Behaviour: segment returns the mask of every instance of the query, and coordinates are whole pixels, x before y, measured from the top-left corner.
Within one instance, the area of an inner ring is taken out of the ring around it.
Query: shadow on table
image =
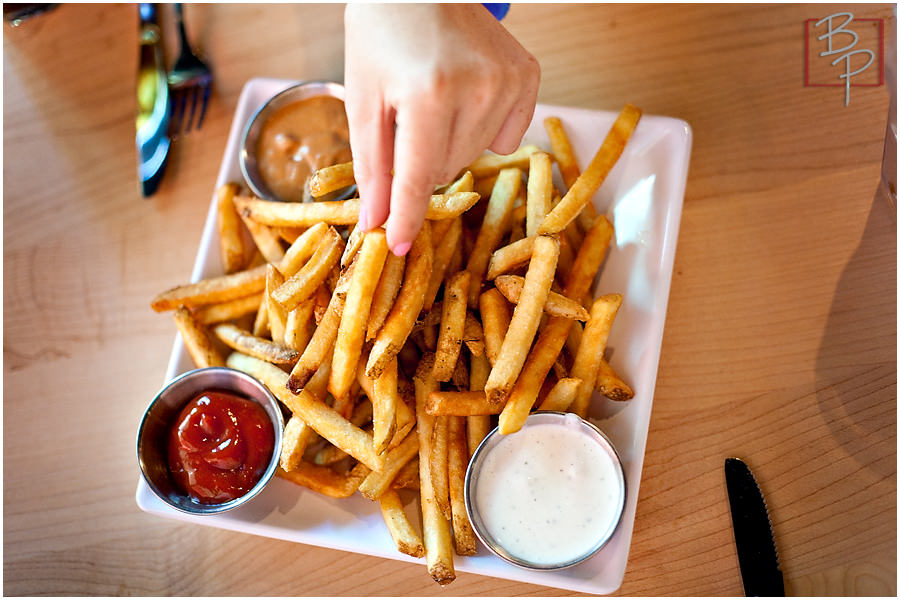
[[[876,193],[859,245],[848,262],[838,281],[816,363],[816,387],[820,412],[837,440],[849,455],[880,477],[893,477],[896,473],[896,396],[897,390],[896,339],[896,215],[888,202]]]

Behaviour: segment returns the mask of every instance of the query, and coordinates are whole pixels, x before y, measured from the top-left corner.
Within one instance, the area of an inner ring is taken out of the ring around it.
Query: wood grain
[[[766,495],[788,591],[800,595],[896,595],[896,209],[877,196],[888,100],[885,87],[855,88],[846,108],[840,89],[803,87],[803,22],[845,8],[832,5],[514,5],[503,23],[542,63],[540,102],[613,110],[630,101],[648,113],[675,116],[692,124],[694,143],[631,551],[621,595],[740,595],[742,591],[722,474],[724,457],[741,456],[752,466]],[[152,296],[188,279],[238,96],[245,81],[254,76],[343,80],[342,6],[336,5],[207,5],[188,6],[188,27],[215,69],[215,89],[203,129],[177,144],[159,194],[146,201],[138,197],[133,132],[137,16],[135,5],[65,5],[4,33],[4,523],[3,584],[8,595],[576,595],[560,590],[461,573],[446,590],[433,585],[422,566],[177,523],[139,512],[133,500],[139,472],[133,456],[136,428],[145,405],[161,384],[175,333],[169,316],[149,310]],[[895,30],[891,6],[852,5],[856,17],[885,18],[888,33]]]

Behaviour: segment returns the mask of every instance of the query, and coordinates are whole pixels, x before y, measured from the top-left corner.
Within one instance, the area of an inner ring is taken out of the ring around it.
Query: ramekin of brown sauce
[[[216,514],[240,506],[261,491],[276,472],[280,455],[284,422],[280,406],[272,394],[257,380],[239,371],[222,367],[212,367],[190,371],[174,379],[161,390],[147,408],[140,426],[137,439],[137,454],[142,475],[152,491],[167,504],[180,511],[193,514]]]
[[[244,131],[240,156],[240,164],[243,175],[250,189],[259,197],[275,201],[298,202],[311,200],[308,189],[308,179],[317,169],[351,161],[348,124],[344,104],[344,88],[340,84],[320,81],[310,81],[296,84],[278,93],[263,104],[249,121]]]

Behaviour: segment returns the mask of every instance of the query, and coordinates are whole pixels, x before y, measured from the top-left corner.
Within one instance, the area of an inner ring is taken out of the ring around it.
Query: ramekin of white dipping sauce
[[[521,430],[505,436],[496,429],[489,433],[473,454],[465,478],[465,501],[468,515],[477,536],[494,553],[514,565],[535,570],[554,570],[573,566],[588,559],[604,546],[616,530],[624,508],[626,488],[623,469],[618,454],[606,436],[595,426],[572,413],[539,412],[530,414]]]

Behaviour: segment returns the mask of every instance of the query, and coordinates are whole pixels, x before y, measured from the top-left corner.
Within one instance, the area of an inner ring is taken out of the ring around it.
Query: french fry
[[[541,150],[536,145],[527,145],[521,147],[511,154],[507,155],[499,155],[491,153],[485,154],[477,158],[470,165],[468,169],[476,179],[492,176],[507,168],[517,168],[521,170],[526,170],[529,165],[529,159],[530,155]]]
[[[302,462],[303,456],[310,442],[314,436],[314,432],[303,420],[296,416],[292,416],[287,422],[283,431],[280,464],[281,468],[285,471],[292,471]]]
[[[481,199],[485,200],[489,199],[496,181],[499,170],[493,174],[481,177],[475,179],[473,191],[480,194]]]
[[[466,311],[465,323],[462,340],[473,355],[480,355],[484,353],[485,347],[484,332],[481,324],[475,316],[470,311]]]
[[[213,333],[228,346],[233,349],[253,357],[273,364],[284,365],[293,365],[297,360],[300,354],[291,348],[259,337],[253,336],[251,332],[240,329],[230,324],[224,323],[216,325],[213,329]]]
[[[278,227],[309,227],[321,221],[333,226],[357,224],[360,205],[359,199],[336,201],[303,203],[293,202],[274,202],[251,197],[236,196],[234,200],[240,214],[248,219],[260,224]],[[438,194],[432,195],[426,211],[426,219],[448,219],[458,216],[473,206],[480,199],[476,192],[458,192],[450,194]]]
[[[264,301],[264,297],[265,291],[262,292],[260,304],[252,327],[253,336],[264,337],[269,334],[269,328],[267,308],[267,302]]]
[[[360,484],[359,491],[363,496],[371,500],[377,500],[387,491],[391,488],[391,484],[402,467],[418,455],[419,445],[418,435],[409,435],[401,444],[387,452],[384,459],[384,466],[381,472],[373,472]]]
[[[495,363],[498,356],[509,327],[511,316],[509,305],[504,296],[495,288],[491,288],[483,293],[480,297],[479,304],[485,341],[485,351],[491,365]]]
[[[586,419],[590,400],[613,321],[622,302],[622,296],[618,294],[607,294],[597,299],[591,309],[591,317],[585,326],[580,345],[571,370],[571,376],[582,380],[583,382],[571,404],[571,411]]]
[[[567,188],[571,188],[580,173],[576,158],[570,142],[561,121],[557,116],[546,117],[543,123],[548,136],[552,152],[563,180]]]
[[[402,467],[398,472],[391,484],[391,489],[419,489],[419,461],[417,455]]]
[[[641,110],[628,103],[619,115],[591,162],[574,183],[556,207],[547,215],[537,233],[551,234],[560,232],[575,219],[599,188],[620,157],[641,116]]]
[[[467,467],[469,460],[466,442],[466,420],[461,417],[448,417],[448,471],[449,491],[451,510],[451,519],[456,551],[457,555],[474,555],[477,551],[475,535],[467,515],[464,496],[464,485]]]
[[[320,286],[314,294],[314,305],[313,312],[316,325],[320,323],[327,312],[328,306],[331,300],[331,295],[325,286]]]
[[[191,356],[196,367],[201,368],[215,366],[224,366],[225,359],[216,347],[214,341],[206,327],[195,319],[188,309],[180,306],[173,314],[176,326],[188,351]]]
[[[492,253],[485,278],[487,280],[494,280],[497,276],[523,266],[527,265],[531,257],[536,236],[523,238],[502,247]]]
[[[322,168],[313,173],[309,181],[309,187],[312,197],[317,198],[324,196],[331,192],[353,185],[355,181],[352,162],[348,162]]]
[[[333,268],[337,265],[344,247],[343,241],[334,228],[329,228],[328,232],[322,238],[319,246],[306,264],[280,286],[272,292],[271,296],[287,310],[291,310],[311,296],[319,286],[323,284]],[[270,321],[273,315],[269,315]]]
[[[429,395],[424,408],[429,414],[435,416],[472,416],[500,414],[503,408],[503,404],[489,401],[484,391],[438,391]]]
[[[448,186],[442,193],[470,192],[474,191],[474,176],[470,171],[466,170],[459,178]]]
[[[430,468],[434,498],[438,508],[445,519],[451,520],[448,473],[448,434],[449,422],[448,417],[437,416],[434,421],[431,443]]]
[[[519,302],[513,312],[508,331],[485,386],[485,393],[491,402],[503,402],[507,398],[515,383],[526,359],[537,329],[551,286],[559,253],[559,242],[554,238],[540,235],[535,241],[534,249]]]
[[[293,244],[307,229],[302,227],[277,227],[273,229],[280,238],[289,244]]]
[[[466,416],[466,428],[469,456],[473,455],[478,446],[487,435],[491,429],[490,416],[486,415]],[[470,391],[483,391],[491,367],[486,354],[480,356],[472,355],[470,359]]]
[[[572,321],[567,319],[552,317],[542,331],[527,360],[499,419],[499,431],[505,435],[518,431],[522,426],[536,400],[538,392],[549,371],[556,361],[571,330]],[[601,215],[585,236],[584,244],[580,247],[564,291],[564,296],[577,298],[583,297],[587,292],[606,255],[613,229],[608,220]]]
[[[468,293],[471,275],[468,271],[460,271],[449,278],[446,285],[444,299],[442,305],[440,327],[435,355],[434,378],[439,381],[448,381],[451,377],[459,356],[465,327]]]
[[[259,223],[250,219],[242,213],[240,215],[256,246],[259,251],[268,263],[277,264],[284,258],[284,250],[279,236],[274,229],[264,224]]]
[[[373,294],[379,280],[388,251],[388,247],[384,230],[379,228],[366,233],[358,255],[354,274],[351,280],[345,303],[344,309],[336,339],[329,390],[335,399],[344,398],[356,376],[356,372],[364,341]]]
[[[298,394],[317,370],[328,355],[333,352],[336,337],[344,309],[344,299],[335,293],[331,299],[326,312],[296,364],[293,368],[287,383],[288,387],[293,393]]]
[[[442,586],[448,584],[455,579],[450,525],[444,517],[436,503],[430,467],[430,459],[432,452],[431,442],[435,417],[428,415],[425,409],[425,403],[429,394],[439,388],[439,383],[432,377],[434,355],[424,355],[414,378],[416,406],[417,429],[419,442],[420,498],[423,526],[423,537],[426,553],[426,564],[429,575]]]
[[[311,337],[313,330],[312,325],[314,324],[313,320],[314,298],[310,298],[299,305],[294,309],[287,313],[284,332],[283,336],[285,345],[302,353],[305,349]]]
[[[589,317],[589,313],[576,301],[550,290],[543,310],[549,315],[582,321],[586,321]],[[495,280],[496,287],[510,303],[517,305],[524,286],[525,278],[514,275],[500,275]]]
[[[376,337],[387,317],[401,288],[406,262],[406,256],[399,256],[389,253],[385,261],[379,282],[374,292],[372,302],[367,329],[366,340],[371,341]]]
[[[341,268],[346,269],[353,260],[361,246],[365,235],[365,232],[357,225],[353,227],[353,228],[348,237],[346,245],[340,261]]]
[[[347,498],[354,494],[359,485],[367,473],[367,466],[360,464],[348,473],[342,475],[325,466],[314,465],[301,460],[292,471],[286,471],[280,468],[276,472],[277,476],[327,496],[335,498]]]
[[[373,389],[374,393],[370,398],[373,408],[373,434],[376,453],[381,454],[386,450],[396,430],[396,416],[397,404],[403,401],[399,399],[397,387],[398,375],[397,362],[396,357],[391,360],[378,378],[374,380]]]
[[[321,436],[374,471],[382,471],[385,458],[374,453],[372,436],[355,426],[321,401],[305,388],[297,396],[287,389],[287,374],[274,365],[247,355],[232,353],[227,360],[227,366],[244,372],[259,379],[276,397],[290,409],[293,414],[301,418]]]
[[[238,185],[234,183],[229,183],[219,187],[216,191],[217,222],[219,237],[219,245],[223,268],[226,274],[241,270],[245,263],[248,252],[245,241],[240,218],[234,205],[233,199],[238,189]]]
[[[559,378],[539,407],[540,411],[553,411],[564,412],[568,410],[576,395],[583,380],[576,378]]]
[[[260,265],[251,269],[221,276],[208,278],[194,283],[178,286],[157,295],[151,302],[151,308],[158,312],[177,309],[180,305],[189,308],[207,304],[219,303],[240,298],[263,291],[265,286],[266,266]]]
[[[366,374],[372,378],[377,378],[390,359],[398,354],[409,335],[422,308],[432,266],[433,252],[429,224],[427,220],[413,242],[412,247],[407,256],[407,263],[403,283],[394,305],[385,322],[375,339],[366,367]]]
[[[437,223],[447,223],[447,230],[441,234],[438,230],[438,225],[435,225],[432,238],[436,245],[434,252],[433,265],[423,307],[427,311],[431,311],[439,289],[445,278],[445,274],[449,272],[447,268],[455,252],[458,248],[463,229],[462,218],[457,218]]]
[[[549,212],[552,192],[552,177],[550,156],[544,152],[535,152],[529,156],[530,163],[527,184],[526,221],[525,236],[534,236],[543,220]]]
[[[398,550],[403,553],[415,557],[425,557],[425,549],[420,537],[411,525],[407,517],[398,493],[393,490],[389,490],[381,496],[379,501],[383,519]]]
[[[600,367],[597,376],[597,381],[595,385],[596,390],[610,399],[616,401],[627,401],[633,398],[634,392],[630,386],[615,372],[605,358],[600,361]]]
[[[416,419],[412,408],[402,399],[404,386],[410,383],[400,377],[398,372],[397,385],[397,389],[398,397],[395,403],[395,413],[396,425],[395,430],[387,447],[388,450],[392,449],[402,443],[415,425]],[[375,381],[366,375],[364,361],[361,360],[358,366],[357,375],[357,381],[361,387],[366,396],[371,399],[376,395],[375,388]]]
[[[265,298],[267,306],[266,310],[272,341],[278,344],[284,345],[284,338],[287,316],[287,312],[284,307],[275,300],[272,295],[276,289],[284,283],[284,277],[271,262],[267,267]]]
[[[319,222],[306,229],[301,235],[297,237],[285,253],[283,259],[276,265],[278,269],[284,276],[288,278],[294,275],[313,255],[328,231],[328,227],[325,223]]]
[[[471,281],[469,291],[469,304],[472,309],[476,307],[481,290],[481,285],[492,254],[499,244],[506,229],[521,182],[521,170],[514,168],[501,170],[490,198],[484,218],[466,267],[471,274]]]
[[[196,308],[193,312],[194,317],[198,322],[208,325],[233,320],[248,314],[251,314],[258,310],[263,297],[263,293],[257,293],[241,298],[220,303],[205,305]]]

